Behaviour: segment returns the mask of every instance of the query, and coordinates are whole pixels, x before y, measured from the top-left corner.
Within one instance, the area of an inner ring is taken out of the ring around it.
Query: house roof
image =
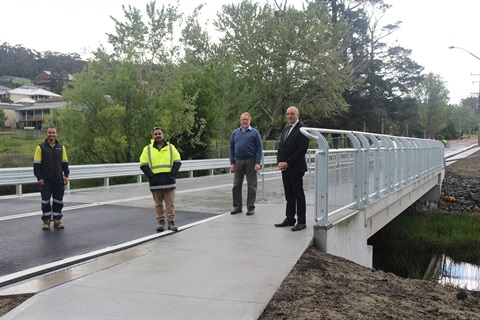
[[[27,103],[32,104],[36,102],[35,100],[28,98],[23,98],[21,99],[13,102],[19,104],[23,103]]]
[[[16,111],[20,111],[37,110],[42,110],[49,109],[60,108],[66,106],[66,102],[62,101],[60,102],[40,103],[36,103],[30,106],[26,106],[21,108],[16,109]]]
[[[55,97],[61,97],[61,95],[56,94],[40,88],[32,86],[23,86],[9,91],[10,94],[29,95],[31,96],[36,95],[46,96]]]
[[[51,71],[47,71],[45,70],[44,72],[36,77],[37,78],[41,77],[43,74],[47,74],[50,78],[51,74]],[[69,82],[70,81],[74,81],[74,77],[70,74],[67,74]]]
[[[3,109],[16,110],[25,106],[21,104],[4,103],[0,103],[0,109]]]

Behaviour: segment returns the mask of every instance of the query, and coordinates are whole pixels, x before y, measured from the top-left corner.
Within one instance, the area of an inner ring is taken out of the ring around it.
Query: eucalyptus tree
[[[292,104],[297,105],[303,113],[307,113],[312,117],[320,117],[346,110],[347,106],[342,96],[343,92],[352,85],[350,67],[340,59],[337,49],[345,32],[344,25],[333,26],[328,10],[321,1],[305,2],[303,9],[297,9],[286,2],[272,5],[268,3],[262,5],[245,0],[240,3],[224,5],[213,24],[221,34],[218,53],[227,57],[226,61],[233,61],[233,71],[238,78],[244,81],[252,104],[242,108],[256,111],[257,119],[256,124],[264,138],[270,136],[273,130],[279,130],[284,121],[284,111]]]
[[[424,129],[424,138],[435,139],[438,132],[439,132],[447,126],[451,111],[448,104],[449,98],[449,92],[441,76],[429,73],[424,80],[415,90],[415,95],[420,104],[420,110],[419,117],[421,125]]]
[[[348,33],[339,49],[341,56],[349,62],[353,69],[355,79],[361,81],[361,85],[345,92],[345,99],[350,105],[350,111],[343,121],[337,121],[336,125],[345,128],[383,132],[387,128],[394,127],[398,129],[396,133],[404,132],[404,125],[400,122],[404,117],[396,118],[396,109],[404,108],[406,104],[402,103],[402,99],[408,99],[415,88],[423,79],[422,73],[423,68],[410,58],[411,51],[395,44],[387,44],[386,40],[401,26],[401,21],[383,24],[385,14],[391,6],[387,4],[382,0],[325,0],[328,4],[332,14],[332,21],[337,24],[345,20],[350,27]],[[414,123],[416,115],[408,120]]]
[[[225,53],[226,47],[210,38],[208,26],[200,26],[198,15],[203,6],[201,5],[194,9],[193,14],[187,17],[185,27],[182,31],[182,43],[185,54],[183,60],[182,69],[187,68],[196,70],[196,72],[184,73],[189,79],[183,81],[185,90],[196,97],[197,115],[201,115],[207,124],[204,131],[205,135],[211,139],[212,155],[219,157],[228,155],[228,140],[234,127],[238,126],[238,121],[240,114],[246,111],[251,112],[253,121],[252,125],[257,126],[257,119],[262,115],[260,110],[253,108],[256,98],[253,87],[243,75],[236,72],[235,56]]]

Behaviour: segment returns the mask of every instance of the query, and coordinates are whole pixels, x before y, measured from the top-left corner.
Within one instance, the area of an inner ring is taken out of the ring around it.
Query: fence
[[[139,169],[139,163],[124,163],[122,164],[104,164],[82,165],[71,165],[69,180],[83,180],[103,178],[105,187],[109,186],[109,179],[115,177],[137,176],[137,182],[141,184],[143,172]],[[33,173],[33,167],[22,167],[18,168],[0,168],[0,186],[16,186],[16,195],[22,195],[22,185],[36,184],[37,180]],[[191,178],[195,171],[203,171],[208,170],[212,176],[217,169],[226,169],[230,170],[230,162],[228,158],[223,158],[219,159],[183,160],[180,172],[188,172]],[[264,151],[264,155],[262,159],[262,173],[266,173],[269,166],[276,164],[276,151]]]
[[[353,210],[361,209],[370,203],[390,193],[427,175],[435,170],[444,166],[444,146],[440,141],[413,138],[392,136],[350,131],[309,128],[303,127],[300,131],[311,139],[317,141],[318,149],[315,153],[315,187],[316,221],[321,225],[328,225],[330,216],[336,214],[341,215]],[[330,148],[327,139],[333,138],[338,140],[334,148]]]

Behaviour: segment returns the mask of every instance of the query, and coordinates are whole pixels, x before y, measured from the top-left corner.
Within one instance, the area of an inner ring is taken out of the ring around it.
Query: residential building
[[[15,103],[20,103],[31,104],[37,102],[56,102],[61,101],[62,96],[34,86],[22,86],[8,91],[8,95],[11,101]]]

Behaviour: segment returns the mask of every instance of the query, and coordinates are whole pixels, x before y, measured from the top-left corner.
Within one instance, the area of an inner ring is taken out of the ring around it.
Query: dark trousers
[[[305,195],[303,187],[303,180],[304,172],[300,173],[289,173],[283,170],[282,175],[282,180],[283,182],[286,201],[286,219],[291,222],[296,222],[295,215],[297,215],[298,223],[301,224],[306,224],[306,202]]]
[[[43,213],[42,220],[51,220],[53,212],[53,219],[60,219],[64,216],[62,214],[63,204],[63,200],[65,187],[63,177],[62,179],[48,180],[44,180],[44,185],[40,188],[42,202],[41,207]],[[52,197],[52,203],[50,202]]]
[[[234,208],[242,209],[242,189],[244,176],[246,176],[247,182],[247,208],[251,209],[255,209],[255,205],[257,186],[257,173],[255,170],[255,159],[250,159],[246,160],[236,160],[235,163],[236,168],[234,174],[234,178],[232,191],[233,205]]]

